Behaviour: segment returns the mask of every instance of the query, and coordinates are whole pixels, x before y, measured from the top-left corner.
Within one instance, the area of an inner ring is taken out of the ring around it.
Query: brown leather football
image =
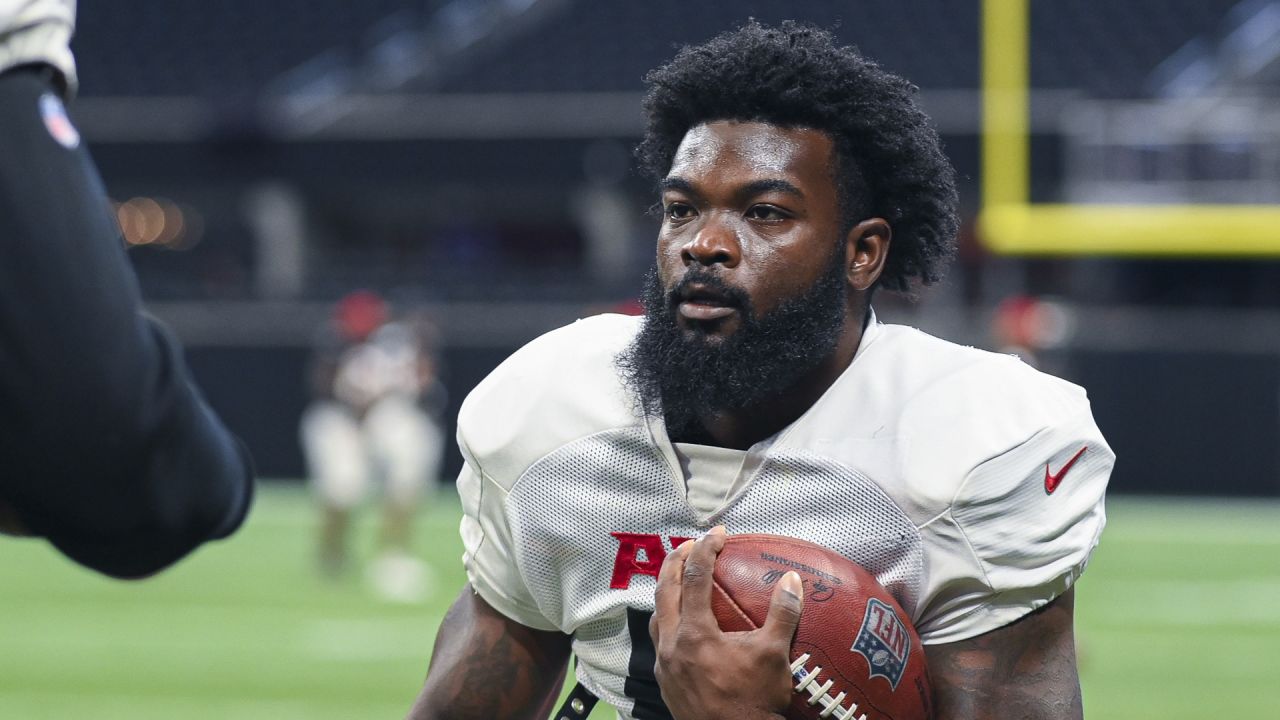
[[[801,575],[804,591],[803,612],[791,647],[793,694],[786,717],[790,720],[829,719],[848,720],[924,720],[931,717],[932,698],[922,644],[906,613],[868,571],[830,549],[798,539],[764,534],[730,535],[714,566],[712,607],[722,630],[743,631],[760,627],[766,618],[774,586],[789,569]]]

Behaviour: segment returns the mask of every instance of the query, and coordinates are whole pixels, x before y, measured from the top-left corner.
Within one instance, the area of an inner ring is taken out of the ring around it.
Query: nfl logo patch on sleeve
[[[45,93],[38,99],[39,108],[44,124],[55,141],[68,149],[73,149],[77,147],[80,141],[80,136],[67,114],[65,107],[60,99],[52,93]]]
[[[871,597],[866,606],[866,611],[861,628],[850,650],[863,655],[870,664],[870,677],[882,676],[888,680],[895,691],[904,671],[911,649],[910,637],[903,623],[889,605]]]

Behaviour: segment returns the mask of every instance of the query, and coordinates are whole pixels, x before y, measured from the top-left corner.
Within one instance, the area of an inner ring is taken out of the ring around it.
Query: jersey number
[[[663,702],[654,672],[656,652],[649,633],[649,624],[652,613],[631,608],[627,608],[628,628],[631,641],[631,654],[628,665],[628,674],[624,684],[624,693],[635,701],[633,716],[638,720],[674,720]]]

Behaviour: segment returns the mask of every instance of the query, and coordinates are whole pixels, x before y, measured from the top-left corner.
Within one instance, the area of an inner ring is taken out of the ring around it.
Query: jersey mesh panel
[[[508,496],[506,514],[514,535],[520,575],[546,618],[574,636],[574,649],[579,659],[578,677],[587,687],[628,716],[631,704],[623,691],[632,644],[626,625],[626,607],[652,612],[656,577],[633,573],[625,590],[609,587],[620,545],[612,532],[642,533],[661,536],[664,550],[671,550],[671,537],[696,537],[706,531],[685,501],[682,485],[642,427],[613,429],[577,440],[547,455],[524,472]],[[923,571],[921,543],[917,529],[884,492],[855,470],[813,454],[790,452],[768,456],[752,482],[713,517],[732,533],[771,533],[800,538],[828,546],[870,570],[911,613],[919,596]]]
[[[618,545],[611,532],[648,533],[663,536],[668,551],[670,535],[697,536],[694,514],[685,504],[670,470],[643,428],[633,427],[606,431],[573,442],[543,458],[524,473],[508,495],[507,516],[512,529],[523,579],[547,619],[574,633],[579,679],[603,700],[626,712],[632,707],[623,690],[632,645],[626,623],[626,607],[652,611],[656,577],[635,575],[625,591],[609,588]]]
[[[868,570],[890,591],[909,614],[914,614],[923,579],[923,553],[919,530],[886,493],[858,471],[812,453],[783,451],[769,456],[748,490],[726,514],[726,519],[746,514],[749,523],[761,523],[761,530],[742,530],[735,524],[729,528],[735,532],[766,532],[805,539],[831,548]]]

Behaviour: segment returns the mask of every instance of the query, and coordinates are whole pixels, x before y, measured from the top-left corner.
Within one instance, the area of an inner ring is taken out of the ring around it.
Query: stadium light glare
[[[198,244],[203,226],[201,219],[193,209],[183,207],[165,198],[135,197],[126,201],[113,204],[122,236],[129,246],[154,246],[172,250],[188,250]]]

